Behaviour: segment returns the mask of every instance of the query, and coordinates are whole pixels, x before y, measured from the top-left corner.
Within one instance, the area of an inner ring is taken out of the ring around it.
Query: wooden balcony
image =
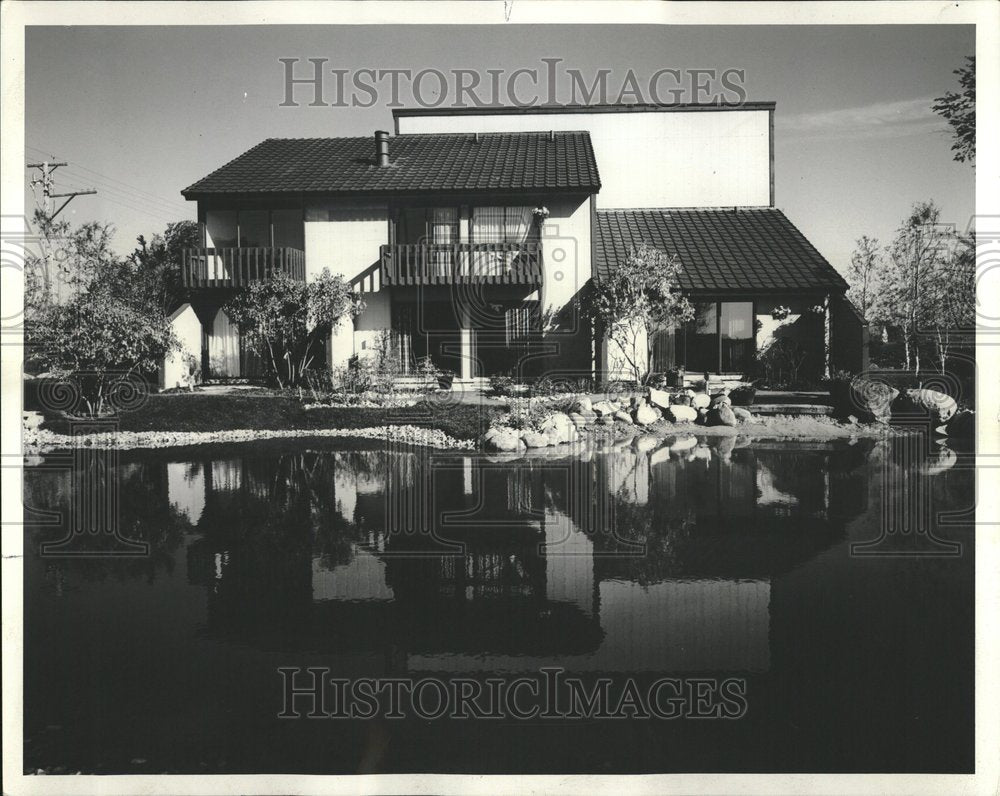
[[[389,286],[418,285],[488,284],[506,285],[517,284],[540,286],[542,279],[542,252],[540,242],[524,243],[507,243],[402,244],[382,246],[380,250],[381,276],[382,283]]]
[[[184,248],[182,266],[183,286],[191,288],[235,288],[271,278],[278,273],[287,273],[293,280],[305,281],[305,255],[303,251],[288,247],[256,247],[204,248]]]

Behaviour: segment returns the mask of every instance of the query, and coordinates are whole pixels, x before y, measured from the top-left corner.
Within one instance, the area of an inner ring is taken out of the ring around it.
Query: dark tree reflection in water
[[[25,565],[25,767],[106,773],[440,771],[512,773],[726,771],[968,771],[972,764],[974,483],[966,454],[932,446],[918,473],[936,511],[949,513],[938,534],[963,544],[960,557],[852,557],[849,545],[878,538],[885,492],[895,488],[893,455],[872,442],[834,445],[643,437],[626,444],[516,459],[375,445],[347,448],[329,441],[261,443],[121,454],[119,524],[127,537],[151,544],[148,558],[42,558],[39,544],[65,534],[62,526],[28,526]],[[341,677],[518,677],[554,665],[585,678],[740,677],[747,681],[748,713],[736,721],[566,721],[282,720],[280,666],[325,666]],[[65,512],[73,500],[70,473],[29,467],[24,504],[37,511]]]

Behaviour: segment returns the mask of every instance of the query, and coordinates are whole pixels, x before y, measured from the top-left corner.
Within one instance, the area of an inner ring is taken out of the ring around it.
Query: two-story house
[[[596,336],[577,306],[583,293],[640,243],[647,242],[681,258],[681,285],[698,307],[695,321],[656,340],[656,370],[683,364],[689,371],[739,375],[750,371],[755,355],[780,336],[794,337],[817,369],[864,367],[861,323],[844,297],[845,281],[774,204],[773,102],[738,105],[588,106],[549,108],[396,110],[394,136],[378,130],[372,137],[266,140],[181,192],[197,203],[204,245],[186,253],[183,271],[191,302],[177,311],[175,324],[186,346],[200,348],[204,370],[216,378],[252,375],[256,367],[222,308],[233,291],[282,269],[297,279],[312,279],[326,268],[350,282],[365,301],[365,311],[333,332],[325,356],[330,367],[387,350],[404,374],[425,356],[467,384],[494,374],[618,377],[625,371],[619,351]],[[164,382],[174,386],[169,367]]]

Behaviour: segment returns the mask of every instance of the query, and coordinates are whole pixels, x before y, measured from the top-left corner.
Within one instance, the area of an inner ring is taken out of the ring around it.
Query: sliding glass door
[[[681,336],[684,341],[677,346],[677,362],[691,372],[732,373],[743,374],[750,370],[755,353],[753,302],[712,302],[694,302],[695,318],[685,326]]]
[[[726,373],[746,373],[750,368],[754,353],[753,302],[720,302],[720,353],[721,361],[719,372]]]

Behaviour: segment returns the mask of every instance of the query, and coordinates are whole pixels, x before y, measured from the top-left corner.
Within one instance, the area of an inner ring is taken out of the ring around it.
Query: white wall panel
[[[399,133],[538,131],[586,130],[590,133],[603,186],[597,198],[598,208],[704,207],[721,206],[766,206],[770,204],[770,115],[768,110],[724,110],[576,113],[517,113],[478,115],[457,113],[446,115],[398,117]]]

